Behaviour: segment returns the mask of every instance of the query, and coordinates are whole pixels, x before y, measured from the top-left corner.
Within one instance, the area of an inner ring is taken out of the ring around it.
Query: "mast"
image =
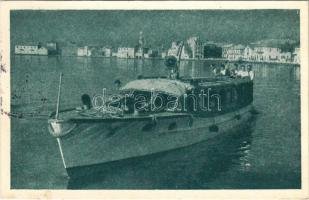
[[[179,72],[181,57],[184,46],[184,42],[182,40],[181,42],[178,55],[178,59],[176,60],[178,60],[176,66],[177,80],[179,77]]]
[[[60,100],[61,91],[62,77],[62,73],[61,71],[60,75],[58,89],[57,105],[56,109],[56,113],[55,117],[57,120],[59,116],[59,112]]]

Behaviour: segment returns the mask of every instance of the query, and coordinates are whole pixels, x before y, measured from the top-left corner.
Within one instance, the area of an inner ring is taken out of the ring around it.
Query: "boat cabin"
[[[116,106],[121,106],[125,114],[147,114],[159,112],[184,112],[202,116],[206,116],[220,114],[236,110],[252,103],[253,99],[253,83],[250,79],[242,78],[231,79],[233,78],[222,77],[224,78],[186,78],[175,80],[160,78],[145,78],[129,82],[125,86],[120,89],[122,97],[118,100],[109,105]]]

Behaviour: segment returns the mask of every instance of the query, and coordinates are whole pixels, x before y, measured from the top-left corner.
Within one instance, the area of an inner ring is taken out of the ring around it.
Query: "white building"
[[[134,58],[135,56],[135,50],[134,48],[126,47],[120,47],[119,49],[118,47],[117,56],[119,58]]]
[[[249,59],[249,60],[265,62],[278,62],[280,58],[281,54],[281,50],[280,49],[276,47],[260,46],[255,46]]]
[[[34,55],[48,55],[48,51],[47,48],[40,45],[15,45],[15,49],[14,50],[15,54]]]
[[[300,48],[295,48],[295,49],[293,53],[293,62],[296,63],[300,64]]]
[[[195,59],[199,58],[203,58],[203,46],[199,38],[200,37],[190,37],[187,41],[187,43],[192,53],[192,58]]]
[[[162,52],[161,54],[161,58],[165,59],[164,58],[168,55],[167,54],[166,52]]]
[[[229,60],[243,60],[244,58],[245,47],[242,45],[227,45],[222,47],[222,57],[225,58]]]
[[[276,62],[280,56],[281,54],[281,50],[279,48],[275,47],[265,47],[264,49],[264,53],[266,61],[272,62]]]
[[[167,56],[174,56],[178,59],[180,52],[181,50],[181,59],[189,59],[190,57],[188,53],[186,51],[184,47],[184,45],[182,48],[182,43],[180,42],[172,42],[172,45],[170,49],[168,49],[167,54]]]
[[[231,44],[227,44],[229,45],[223,45],[222,48],[222,57],[226,59],[228,59],[229,55],[228,52],[229,54],[230,47],[231,49],[233,45]]]
[[[111,57],[112,55],[112,49],[108,47],[103,47],[102,50],[103,56],[106,57]]]
[[[138,50],[135,55],[136,58],[143,58],[143,53],[141,49],[138,49]]]
[[[144,58],[149,58],[149,56],[150,58],[149,53],[145,53],[144,56]]]
[[[292,62],[292,53],[290,52],[282,52],[280,55],[279,62],[283,63]]]
[[[41,47],[37,49],[37,55],[48,55],[48,49],[45,47]]]
[[[241,45],[237,45],[235,46],[231,45],[227,45],[222,47],[222,57],[229,60],[244,60],[248,61],[265,62],[279,62],[283,63],[292,62],[292,60],[296,63],[298,58],[297,57],[297,49],[293,55],[296,60],[295,62],[292,58],[292,53],[290,52],[282,52],[280,48],[272,46],[269,46],[257,44],[253,44],[245,47]]]
[[[89,47],[87,46],[83,46],[85,47],[79,47],[77,50],[77,56],[83,56],[81,57],[86,56],[88,57],[91,56],[91,51]]]
[[[186,51],[184,47],[182,48],[181,59],[189,59],[190,57],[188,53]]]
[[[243,59],[246,60],[254,60],[256,55],[255,56],[254,48],[250,46],[246,46],[244,50],[244,52]]]
[[[47,42],[46,45],[46,47],[48,51],[48,55],[56,55],[60,52],[58,52],[58,48],[57,43],[53,42]]]
[[[167,56],[173,56],[178,57],[180,49],[180,44],[177,42],[172,42],[171,48],[169,48],[167,52]]]

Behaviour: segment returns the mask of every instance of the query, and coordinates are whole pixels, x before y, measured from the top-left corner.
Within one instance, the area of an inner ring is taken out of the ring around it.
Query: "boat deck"
[[[72,109],[64,111],[59,112],[59,119],[68,120],[94,120],[98,119],[113,120],[115,119],[120,120],[127,120],[125,121],[132,119],[132,120],[141,119],[151,119],[159,117],[162,118],[183,117],[187,117],[192,115],[189,113],[166,112],[147,113],[131,114],[121,114],[123,115],[117,114],[105,113],[95,109],[83,110]],[[51,117],[52,119],[54,115],[52,113]]]

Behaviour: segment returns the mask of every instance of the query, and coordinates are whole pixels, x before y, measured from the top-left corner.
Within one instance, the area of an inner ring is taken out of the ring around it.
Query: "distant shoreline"
[[[264,64],[278,64],[293,65],[300,66],[300,63],[286,62],[274,62],[266,61],[260,62],[262,61],[241,60],[230,60],[223,58],[206,58],[196,59],[190,58],[188,59],[183,59],[182,61],[225,61],[232,63],[245,63]],[[32,54],[34,55],[28,54],[13,54],[13,56],[33,56],[52,57],[68,57],[85,58],[89,59],[94,58],[112,59],[131,60],[163,60],[165,59],[160,57],[144,58],[143,59],[137,58],[122,58],[111,56],[112,57],[96,56],[88,56],[90,57],[84,56],[72,56],[68,55],[64,56],[60,55],[38,55]]]

